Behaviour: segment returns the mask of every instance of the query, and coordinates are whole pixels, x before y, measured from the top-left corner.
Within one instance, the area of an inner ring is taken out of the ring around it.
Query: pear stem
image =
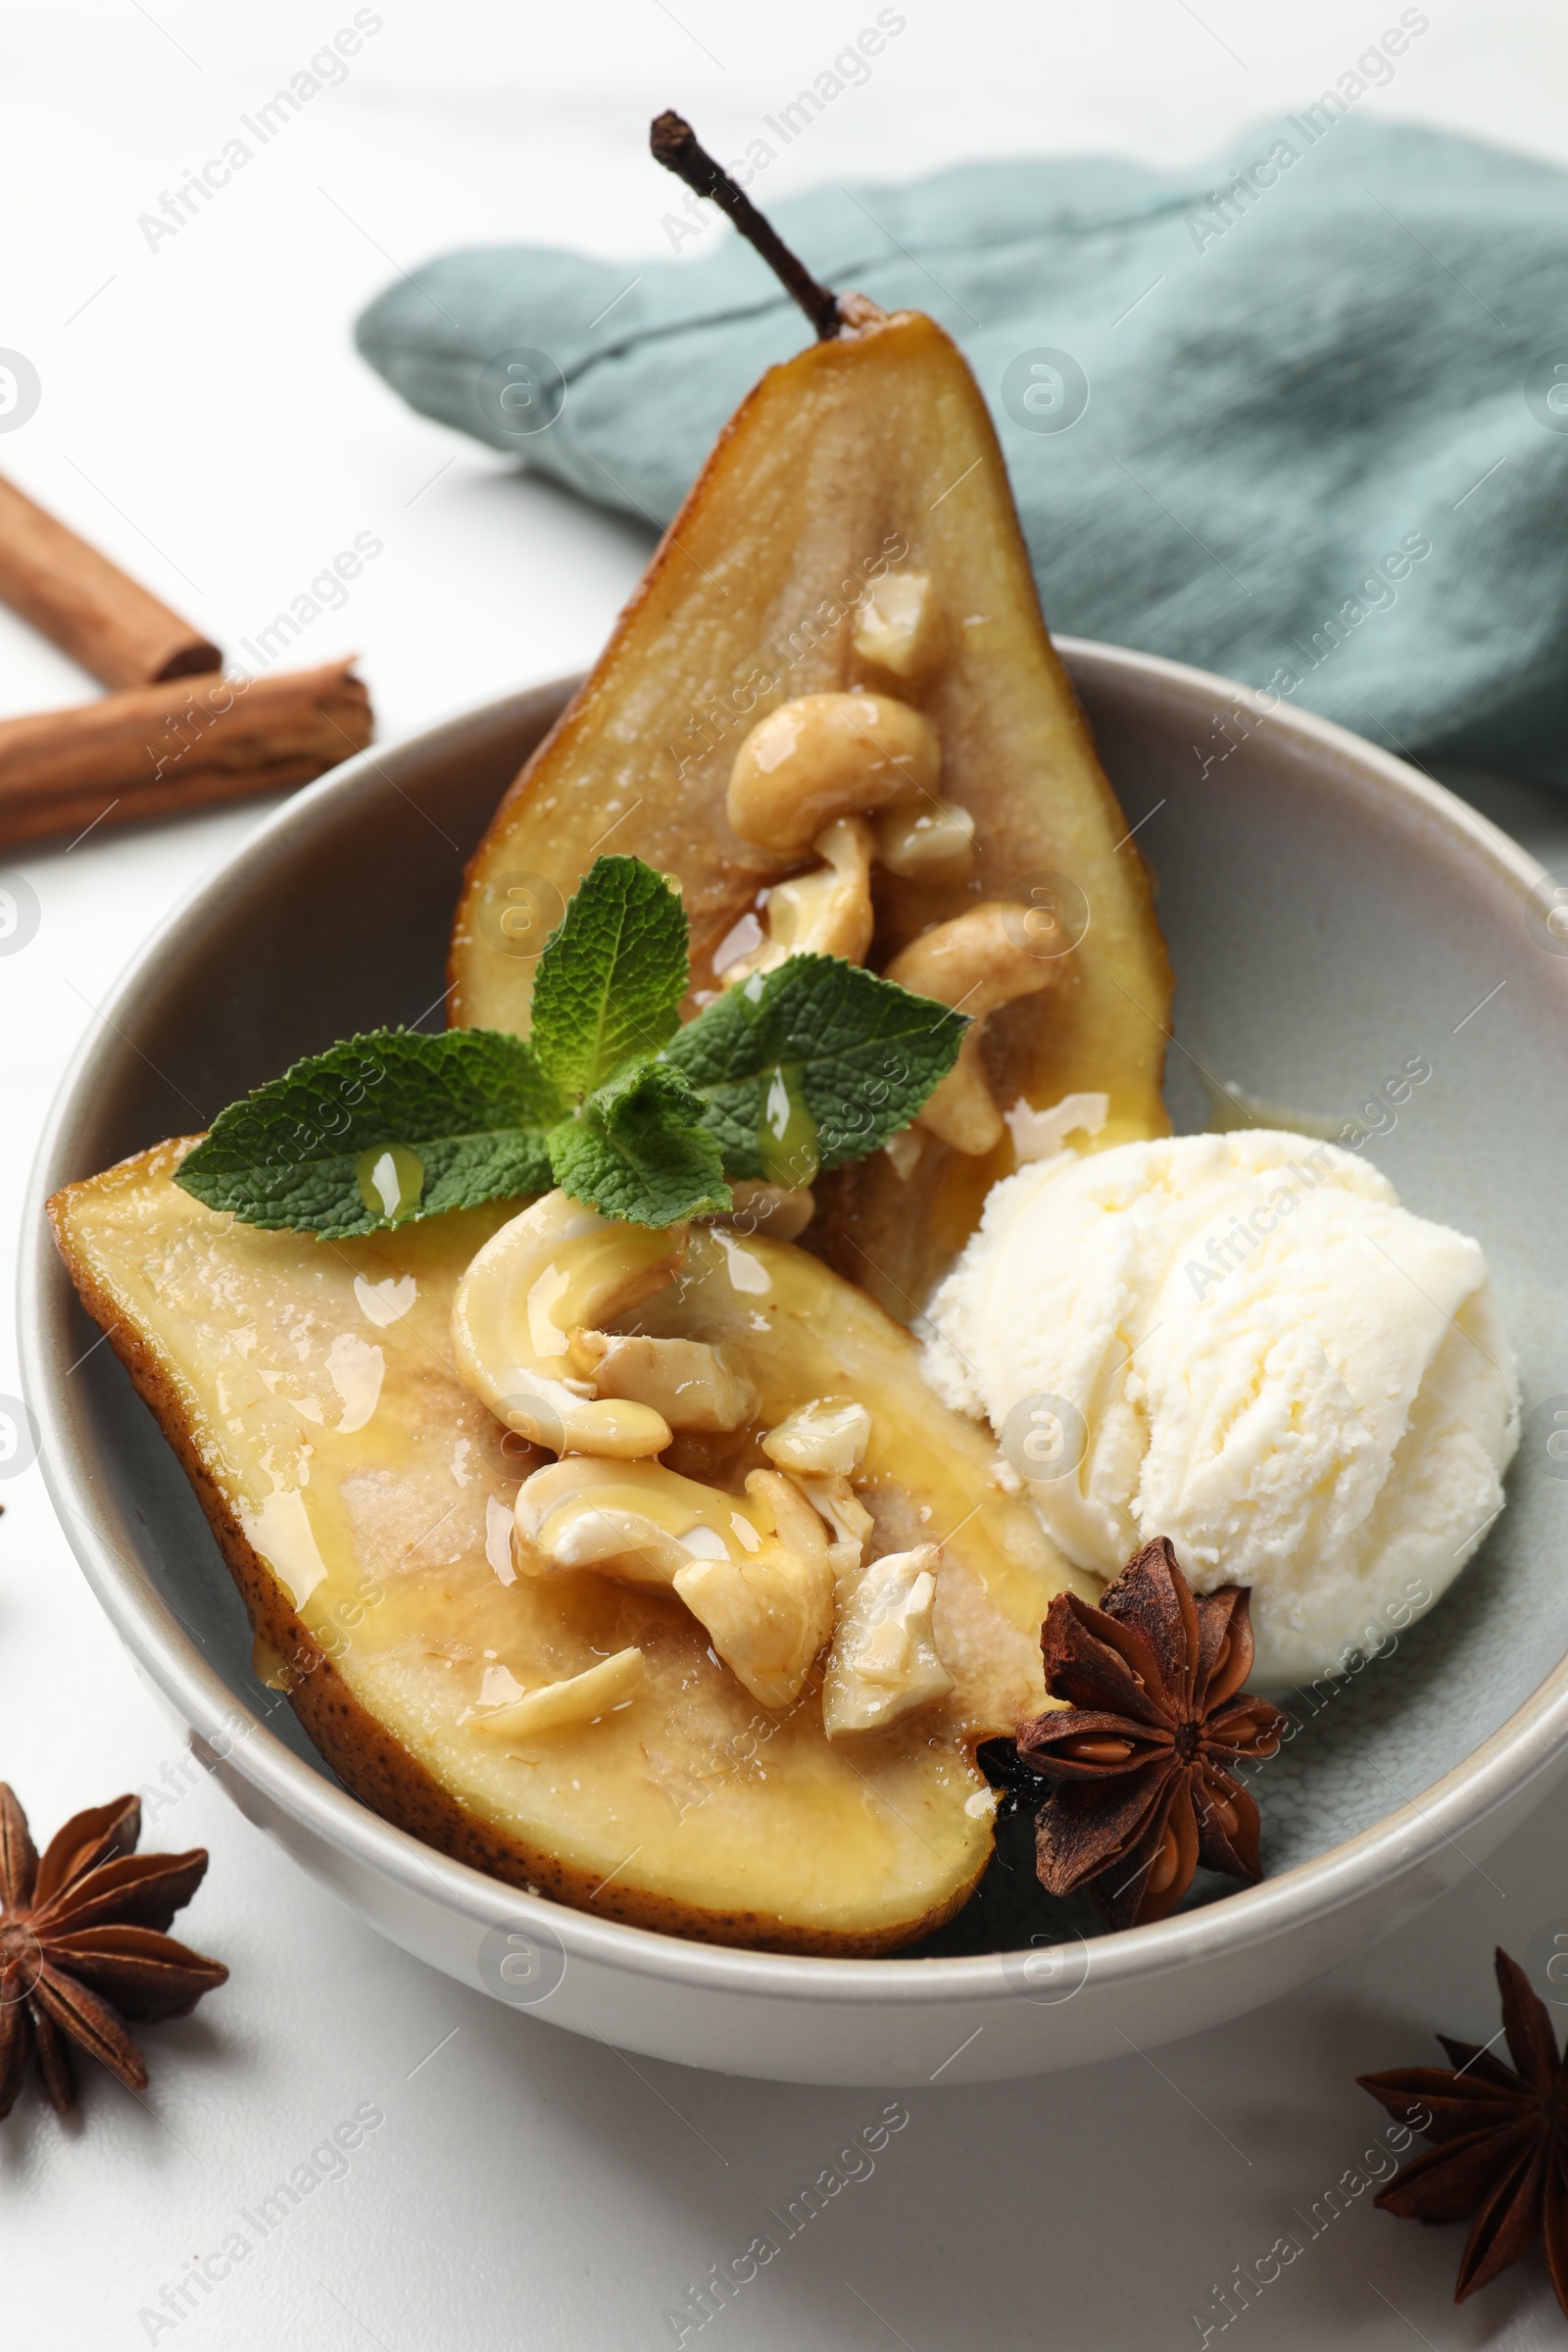
[[[650,145],[653,157],[700,195],[720,205],[729,215],[737,230],[753,245],[810,321],[819,340],[835,338],[843,324],[836,294],[816,281],[731,177],[703,148],[689,123],[673,110],[665,110],[651,124]]]

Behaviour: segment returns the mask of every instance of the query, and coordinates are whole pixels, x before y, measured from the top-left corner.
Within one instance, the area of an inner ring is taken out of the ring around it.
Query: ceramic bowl
[[[253,1671],[245,1617],[189,1486],[109,1348],[96,1349],[45,1232],[48,1193],[203,1117],[296,1057],[357,1028],[431,1017],[462,868],[506,784],[563,706],[570,682],[520,694],[349,762],[287,804],[168,921],[120,984],[65,1083],[41,1146],[24,1235],[24,1359],[49,1488],[83,1571],[136,1661],[240,1808],[369,1923],[436,1968],[540,2018],[651,2055],[742,2074],[822,2083],[907,2084],[1025,2076],[1160,2043],[1280,1995],[1398,1925],[1480,1863],[1568,1766],[1568,1457],[1564,1296],[1555,1235],[1568,1147],[1568,938],[1555,934],[1549,881],[1508,838],[1425,776],[1329,724],[1285,707],[1265,718],[1222,680],[1125,651],[1068,641],[1062,648],[1120,799],[1160,880],[1159,909],[1180,982],[1168,1094],[1178,1129],[1203,1127],[1218,1079],[1302,1117],[1362,1118],[1367,1150],[1414,1208],[1483,1239],[1520,1359],[1529,1417],[1507,1512],[1446,1601],[1354,1675],[1289,1701],[1298,1731],[1263,1782],[1268,1877],[1145,1929],[986,1951],[843,1963],[712,1948],[581,1915],[493,1882],[390,1827],[345,1791]],[[1415,1062],[1431,1075],[1402,1090],[1392,1081]]]

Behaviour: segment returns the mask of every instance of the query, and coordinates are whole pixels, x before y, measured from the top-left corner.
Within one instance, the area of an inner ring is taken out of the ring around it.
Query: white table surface
[[[363,529],[386,551],[294,652],[301,662],[360,650],[384,736],[591,660],[646,554],[643,538],[407,412],[352,355],[349,320],[393,268],[459,241],[530,236],[612,256],[657,253],[668,187],[643,154],[651,113],[677,103],[723,154],[876,13],[802,0],[782,14],[716,0],[602,0],[592,10],[391,0],[353,68],[177,237],[149,252],[136,220],[353,16],[350,4],[217,10],[186,0],[80,0],[11,17],[2,125],[9,232],[0,338],[40,369],[42,405],[0,448],[4,468],[230,646],[265,621]],[[187,1928],[233,1975],[193,2020],[148,2032],[153,2086],[141,2103],[99,2074],[65,2127],[29,2092],[0,2134],[0,2344],[9,2352],[85,2352],[156,2342],[186,2352],[485,2352],[563,2345],[624,2352],[676,2340],[663,2314],[881,2110],[882,2094],[771,2087],[629,2059],[485,2001],[406,1957],[339,1908],[182,1763],[182,1739],[135,1677],[76,1572],[33,1469],[0,1487],[0,1760],[41,1832],[123,1787],[165,1791],[148,1843],[210,1845],[214,1865]],[[1490,1953],[1567,1908],[1568,1824],[1554,1803],[1408,1930],[1293,1999],[1171,2049],[1032,2083],[907,2093],[908,2127],[702,2333],[719,2346],[1147,2352],[1208,2339],[1269,2347],[1549,2344],[1563,2328],[1535,2260],[1457,2313],[1448,2300],[1463,2232],[1396,2225],[1359,2196],[1222,2336],[1212,2290],[1264,2254],[1372,2144],[1379,2118],[1354,2073],[1437,2056],[1429,2032],[1494,2033]],[[1361,0],[1102,0],[1098,7],[906,0],[907,25],[874,74],[775,165],[767,192],[856,172],[895,175],[972,154],[1113,148],[1171,163],[1209,154],[1251,119],[1317,93],[1398,13]],[[18,859],[42,904],[36,940],[0,964],[5,1113],[0,1140],[7,1276],[32,1141],[63,1065],[114,975],[176,899],[258,822],[253,806]],[[1447,124],[1568,161],[1568,30],[1559,0],[1431,0],[1432,28],[1367,109]],[[268,2234],[242,2216],[366,2102],[385,2117],[346,2165]],[[0,710],[82,699],[89,681],[0,612]],[[1499,818],[1568,864],[1568,808],[1500,782],[1482,793]],[[175,2319],[159,2299],[238,2230],[249,2247]],[[18,1387],[9,1316],[0,1345],[0,1393]]]

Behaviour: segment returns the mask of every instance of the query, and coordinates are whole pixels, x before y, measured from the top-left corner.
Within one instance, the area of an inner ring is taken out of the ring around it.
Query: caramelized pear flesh
[[[972,1747],[1042,1704],[1038,1629],[1055,1589],[1094,1589],[1062,1566],[1023,1503],[993,1486],[990,1441],[945,1409],[919,1379],[913,1343],[863,1297],[800,1249],[695,1229],[682,1277],[627,1318],[655,1334],[718,1342],[760,1396],[752,1430],[677,1436],[671,1465],[739,1494],[750,1470],[772,1468],[760,1440],[810,1397],[858,1398],[871,1417],[859,1488],[885,1552],[944,1541],[933,1631],[953,1690],[906,1722],[830,1743],[822,1722],[821,1664],[789,1707],[763,1708],[712,1655],[699,1622],[673,1594],[593,1572],[543,1578],[519,1573],[511,1531],[518,1483],[551,1458],[498,1422],[459,1379],[451,1346],[452,1301],[465,1269],[516,1203],[447,1216],[346,1244],[249,1228],[195,1201],[172,1181],[187,1143],[172,1143],[65,1191],[50,1207],[72,1276],[190,1472],[248,1606],[260,1646],[318,1748],[351,1788],[389,1819],[466,1862],[604,1916],[711,1940],[847,1956],[892,1950],[951,1915],[968,1895],[991,1851],[991,1803]]]
[[[915,707],[935,729],[941,752],[940,805],[973,818],[973,857],[923,876],[877,869],[871,967],[880,970],[923,930],[988,899],[1018,903],[1044,955],[1070,954],[1062,986],[990,1016],[982,1051],[996,1103],[1047,1108],[1076,1091],[1110,1097],[1099,1146],[1166,1132],[1160,1082],[1171,981],[1144,869],[1045,627],[999,446],[981,394],[960,353],[930,318],[852,304],[852,328],[770,370],[728,424],[590,678],[506,797],[470,869],[451,947],[453,1020],[525,1032],[538,936],[507,919],[519,891],[546,907],[568,896],[604,840],[678,877],[693,929],[695,989],[715,986],[710,958],[764,889],[809,861],[809,852],[771,851],[735,833],[725,808],[737,752],[759,719],[799,696],[864,691]],[[1013,1164],[1008,1138],[979,1156],[927,1138],[918,1156],[881,1154],[824,1180],[807,1244],[907,1319],[974,1225],[988,1186]]]

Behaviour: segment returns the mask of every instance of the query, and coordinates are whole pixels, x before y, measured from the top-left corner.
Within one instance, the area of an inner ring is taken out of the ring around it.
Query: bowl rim
[[[556,702],[581,682],[572,676],[499,697],[354,757],[287,800],[177,903],[124,968],[61,1078],[38,1143],[24,1206],[18,1298],[22,1388],[38,1421],[38,1464],[62,1529],[89,1586],[136,1663],[217,1763],[237,1771],[278,1812],[342,1857],[471,1921],[478,1934],[498,1925],[558,1946],[568,1959],[673,1985],[802,2004],[971,2005],[1022,1998],[1016,1950],[932,1959],[830,1959],[711,1944],[596,1918],[487,1876],[396,1828],[287,1746],[211,1663],[172,1609],[120,1552],[69,1406],[60,1303],[70,1289],[43,1212],[48,1195],[78,1173],[71,1163],[75,1126],[103,1069],[124,1052],[120,1023],[191,919],[216,909],[248,864],[355,795],[365,781],[408,753],[438,754],[510,708]],[[1568,1655],[1494,1733],[1434,1784],[1327,1852],[1188,1913],[1086,1940],[1082,1987],[1108,1993],[1136,1980],[1174,1973],[1270,1942],[1408,1875],[1549,1770],[1568,1741]],[[1345,769],[1456,836],[1523,900],[1545,877],[1543,866],[1489,819],[1409,764],[1315,713],[1280,703],[1260,720],[1287,732],[1298,751]],[[1071,674],[1110,682],[1152,684],[1258,709],[1257,691],[1175,661],[1067,635],[1054,641]]]

